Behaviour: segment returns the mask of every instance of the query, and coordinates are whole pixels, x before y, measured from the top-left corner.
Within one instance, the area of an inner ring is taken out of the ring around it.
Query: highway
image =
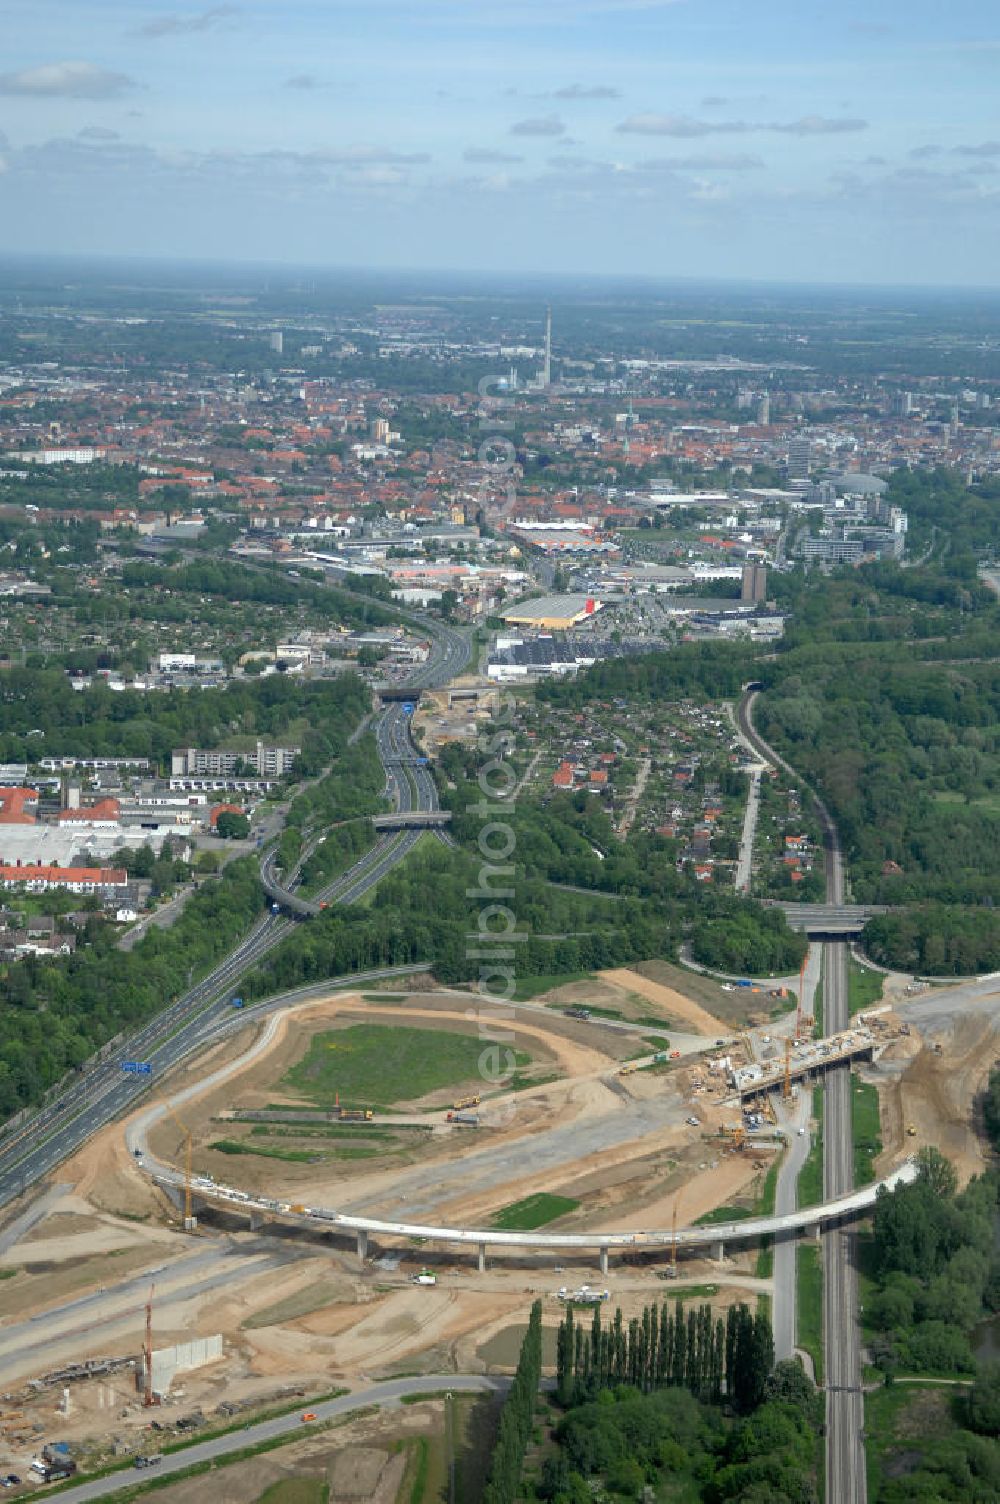
[[[867,1504],[866,1464],[863,1441],[864,1411],[855,1237],[849,1229],[834,1224],[823,1233],[823,1307],[826,1392],[826,1493],[839,1504]],[[824,1200],[833,1202],[850,1195],[853,1185],[853,1137],[850,1066],[845,1064],[826,1071],[823,1147]],[[828,941],[824,947],[824,1030],[831,1034],[846,1028],[849,1018],[846,940]],[[844,911],[844,880],[842,856],[837,830],[825,802],[812,791],[824,832],[827,909]],[[755,692],[742,698],[738,712],[741,728],[758,750],[801,782],[794,770],[754,731],[751,718]]]
[[[32,1117],[0,1134],[0,1208],[15,1199],[76,1151],[94,1133],[132,1106],[147,1089],[149,1077],[124,1073],[124,1061],[149,1063],[153,1080],[163,1076],[203,1042],[206,1021],[226,1015],[231,994],[240,977],[289,936],[296,921],[274,912],[263,916],[233,950],[210,973],[128,1038],[119,1040],[86,1063],[80,1075]],[[423,833],[417,830],[384,836],[371,850],[316,897],[316,903],[355,903],[410,851]],[[429,659],[406,681],[415,688],[447,683],[467,664],[471,652],[468,640],[452,628],[421,621],[420,626],[433,641]],[[436,789],[428,769],[424,768],[408,768],[386,768],[388,791],[411,808],[413,795],[437,808]],[[378,716],[378,748],[394,748],[399,756],[416,757],[405,712],[399,704],[391,704]],[[369,977],[413,971],[411,967],[383,969]]]
[[[62,1490],[58,1495],[63,1504],[83,1504],[87,1501],[109,1498],[119,1491],[146,1482],[161,1481],[198,1464],[204,1464],[281,1437],[310,1434],[300,1419],[306,1406],[296,1406],[292,1413],[246,1426],[213,1439],[193,1444],[176,1453],[165,1454],[152,1473],[127,1469]],[[308,1409],[319,1425],[371,1406],[398,1404],[405,1396],[449,1391],[455,1393],[504,1392],[511,1382],[507,1379],[451,1374],[431,1374],[414,1377],[392,1379],[335,1399],[308,1403]],[[214,1492],[212,1483],[205,1482],[205,1494]]]

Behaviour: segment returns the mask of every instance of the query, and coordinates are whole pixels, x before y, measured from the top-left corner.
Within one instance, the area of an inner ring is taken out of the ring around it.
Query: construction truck
[[[458,1100],[453,1103],[453,1110],[457,1112],[469,1108],[479,1106],[481,1099],[479,1095],[472,1095]]]
[[[373,1110],[369,1109],[340,1107],[338,1111],[338,1120],[342,1122],[369,1121],[373,1118]]]

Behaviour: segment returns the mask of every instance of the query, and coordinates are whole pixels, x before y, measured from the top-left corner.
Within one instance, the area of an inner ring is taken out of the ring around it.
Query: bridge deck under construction
[[[796,1081],[837,1064],[871,1055],[876,1045],[875,1035],[866,1027],[856,1026],[850,1030],[818,1040],[807,1040],[792,1044],[786,1053],[780,1053],[772,1060],[734,1068],[730,1075],[730,1082],[743,1099],[782,1088],[786,1080]]]

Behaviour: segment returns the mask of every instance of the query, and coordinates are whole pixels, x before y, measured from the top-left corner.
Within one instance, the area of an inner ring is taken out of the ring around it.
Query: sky
[[[458,0],[167,0],[0,0],[0,252],[262,261],[312,266],[598,274],[961,287],[1000,285],[1000,4],[993,0]]]

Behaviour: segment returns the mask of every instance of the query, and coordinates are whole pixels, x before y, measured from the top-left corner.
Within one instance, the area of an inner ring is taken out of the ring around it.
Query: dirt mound
[[[620,968],[600,972],[601,978],[625,989],[639,994],[663,1010],[665,1024],[682,1022],[696,1033],[711,1037],[725,1036],[731,1031],[698,1003],[672,988],[651,980],[636,971]]]

